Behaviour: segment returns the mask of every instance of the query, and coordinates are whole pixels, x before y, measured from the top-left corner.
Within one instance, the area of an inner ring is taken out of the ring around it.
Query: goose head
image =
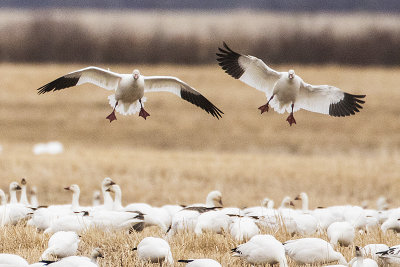
[[[96,249],[95,247],[92,251],[91,256],[93,262],[94,260],[94,263],[97,259],[98,258],[104,258],[103,254],[100,248],[98,246]]]
[[[21,190],[21,188],[17,182],[12,182],[9,187],[10,192],[12,191],[16,191]]]
[[[281,208],[284,208],[288,206],[294,206],[293,200],[292,202],[291,199],[289,196],[287,196],[285,197],[284,198],[281,203]]]
[[[108,187],[109,187],[115,184],[115,183],[110,177],[106,177],[106,179],[105,177],[102,183],[102,189],[103,187],[105,191]]]
[[[136,69],[134,70],[132,75],[133,75],[134,80],[136,80],[140,77],[140,73],[139,70]]]
[[[21,183],[22,186],[25,186],[27,182],[26,182],[25,178],[22,178]]]
[[[69,190],[75,193],[78,192],[80,192],[80,189],[78,185],[76,184],[72,184],[71,186],[63,188],[66,190]]]
[[[222,196],[221,192],[216,190],[217,191],[212,191],[207,195],[206,204],[207,207],[216,207],[218,206],[223,207]]]
[[[293,71],[292,69],[288,71],[288,77],[291,81],[295,76],[295,74],[294,69]]]
[[[358,246],[355,246],[355,253],[356,257],[362,257],[362,255],[363,257],[362,252]]]

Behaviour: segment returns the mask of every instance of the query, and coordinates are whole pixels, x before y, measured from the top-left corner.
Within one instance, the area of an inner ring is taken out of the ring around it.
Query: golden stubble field
[[[75,182],[81,186],[81,204],[85,205],[90,203],[93,190],[98,189],[103,178],[109,176],[122,186],[124,203],[145,202],[155,205],[202,202],[209,191],[216,189],[221,190],[225,206],[245,207],[259,204],[264,197],[271,197],[277,204],[286,194],[293,197],[303,190],[309,194],[311,208],[337,204],[358,204],[367,199],[372,208],[377,197],[383,194],[390,199],[393,206],[398,206],[400,162],[400,98],[398,68],[364,68],[329,66],[271,66],[280,70],[292,68],[307,82],[314,84],[331,84],[353,94],[367,94],[365,107],[356,117],[336,118],[303,111],[294,114],[298,125],[290,127],[286,121],[287,114],[282,115],[272,112],[260,115],[257,107],[265,103],[265,96],[223,73],[216,64],[207,66],[148,65],[140,66],[101,66],[119,72],[130,73],[133,68],[139,68],[144,75],[175,75],[190,84],[200,91],[226,114],[218,121],[198,108],[168,93],[148,94],[145,108],[152,115],[145,121],[135,115],[126,117],[117,114],[118,120],[111,124],[104,118],[112,111],[106,98],[111,92],[89,85],[67,89],[62,92],[38,96],[35,89],[64,74],[85,66],[81,65],[24,65],[0,64],[0,142],[4,151],[0,154],[1,188],[7,189],[10,182],[25,177],[30,185],[38,186],[40,204],[65,203],[70,201],[71,195],[62,188]],[[163,235],[158,229],[149,229],[143,233],[128,235],[123,233],[105,234],[92,230],[82,236],[81,254],[87,254],[91,247],[102,245],[106,256],[101,266],[139,266],[129,248],[136,245],[146,235]],[[200,237],[189,234],[176,236],[171,242],[174,258],[211,257],[220,261],[225,266],[241,266],[242,261],[230,257],[229,249],[237,245],[230,237],[210,234]],[[15,252],[34,262],[42,253],[48,238],[30,228],[2,228],[0,252]],[[57,140],[64,144],[65,153],[54,156],[33,156],[32,144]],[[384,235],[376,233],[366,236],[358,234],[356,244],[378,243],[397,244],[398,238],[392,234]],[[347,260],[352,258],[352,248],[341,248]],[[283,242],[290,238],[282,232],[274,235]]]

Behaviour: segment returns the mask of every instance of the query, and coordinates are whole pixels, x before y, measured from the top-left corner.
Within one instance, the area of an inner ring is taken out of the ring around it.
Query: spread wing
[[[218,48],[220,52],[216,54],[218,63],[226,73],[235,78],[240,80],[248,85],[253,87],[261,91],[266,93],[267,98],[271,97],[275,83],[279,79],[282,74],[281,72],[278,72],[267,66],[262,60],[257,58],[253,56],[248,56],[240,54],[230,49],[225,42],[223,44],[224,48]]]
[[[37,89],[39,94],[43,94],[47,92],[59,90],[74,86],[79,85],[86,83],[91,83],[108,90],[116,90],[121,79],[122,75],[107,70],[95,67],[88,67],[67,74]]]
[[[204,96],[184,82],[175,77],[165,76],[143,76],[145,83],[145,92],[170,92],[195,105],[201,108],[210,114],[218,119],[222,117],[223,112],[215,106],[207,99]]]
[[[304,109],[310,111],[324,114],[328,114],[336,117],[353,115],[358,112],[363,108],[360,106],[366,102],[362,99],[366,96],[364,95],[354,95],[344,92],[338,88],[328,85],[318,85],[316,86],[308,84],[302,81],[300,88],[299,95],[296,101],[296,107]]]

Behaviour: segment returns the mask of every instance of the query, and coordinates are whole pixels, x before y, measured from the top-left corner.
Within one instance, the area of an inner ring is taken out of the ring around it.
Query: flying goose
[[[287,119],[290,125],[297,123],[292,113],[302,109],[314,112],[331,115],[336,117],[353,115],[361,109],[365,95],[354,95],[346,93],[333,86],[327,85],[312,85],[305,82],[291,70],[287,72],[278,72],[269,67],[260,59],[253,56],[240,54],[230,49],[225,42],[223,44],[224,48],[219,48],[220,53],[215,54],[218,56],[217,60],[222,69],[231,76],[265,93],[268,101],[265,105],[259,107],[261,114],[269,110],[269,103],[278,113],[291,112]]]
[[[214,105],[200,93],[190,86],[176,77],[168,76],[145,76],[140,74],[139,70],[135,69],[132,74],[121,74],[100,68],[91,66],[71,72],[37,89],[39,94],[43,94],[52,91],[56,91],[70,87],[87,83],[91,83],[108,90],[114,90],[115,94],[108,96],[109,103],[113,108],[112,113],[106,117],[111,122],[116,119],[115,112],[116,111],[124,115],[134,114],[139,111],[139,115],[145,119],[151,115],[145,111],[143,107],[143,102],[145,102],[144,93],[151,92],[157,92],[164,91],[172,93],[193,104],[201,108],[218,119],[222,117],[223,112]]]

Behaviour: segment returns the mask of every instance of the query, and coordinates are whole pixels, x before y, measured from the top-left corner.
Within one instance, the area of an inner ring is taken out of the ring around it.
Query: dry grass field
[[[118,120],[111,124],[104,118],[112,111],[106,97],[111,93],[94,86],[87,85],[39,96],[35,89],[61,75],[84,66],[78,65],[24,65],[0,64],[0,144],[4,147],[0,157],[0,188],[7,189],[10,182],[25,177],[30,185],[38,185],[40,204],[65,203],[70,201],[71,195],[62,188],[75,182],[81,186],[81,205],[90,204],[93,190],[98,189],[103,178],[109,176],[122,186],[124,203],[145,202],[155,205],[202,203],[210,190],[221,190],[225,206],[245,207],[259,204],[264,197],[271,197],[277,204],[286,194],[293,197],[303,190],[309,194],[311,208],[337,204],[358,204],[368,199],[372,208],[378,196],[386,195],[394,206],[399,206],[400,150],[400,113],[399,68],[361,68],[330,66],[271,66],[281,71],[292,67],[307,82],[314,84],[332,84],[350,93],[367,94],[365,108],[354,117],[336,118],[303,111],[294,114],[298,123],[290,128],[286,120],[287,114],[268,113],[260,115],[257,107],[265,103],[265,95],[229,77],[216,65],[190,67],[177,65],[101,66],[115,71],[130,73],[133,68],[139,68],[144,75],[173,75],[179,77],[200,91],[226,114],[219,121],[194,106],[166,93],[147,95],[146,110],[152,115],[145,121],[135,115],[125,117],[117,114]],[[157,229],[153,228],[137,234],[112,233],[108,234],[93,230],[83,234],[80,250],[85,256],[94,246],[102,246],[105,254],[100,266],[148,266],[137,262],[131,249],[145,236],[163,234]],[[208,234],[198,238],[188,233],[171,239],[173,258],[213,257],[225,266],[243,266],[243,262],[230,256],[229,250],[238,244],[228,236]],[[0,252],[11,252],[26,257],[29,262],[37,261],[47,244],[48,237],[30,228],[21,226],[0,228]],[[57,140],[64,144],[65,152],[56,156],[32,155],[32,144]],[[399,243],[395,235],[376,232],[368,235],[357,235],[356,244],[381,243],[392,245]],[[348,261],[352,258],[354,248],[339,248]],[[274,235],[282,241],[292,238],[282,231]]]

